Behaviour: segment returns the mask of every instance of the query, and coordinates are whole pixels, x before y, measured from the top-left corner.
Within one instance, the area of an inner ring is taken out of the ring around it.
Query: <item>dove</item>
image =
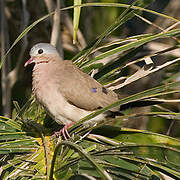
[[[69,60],[62,60],[58,52],[54,46],[48,43],[38,43],[31,48],[30,53],[30,59],[25,63],[25,67],[33,62],[34,64],[32,75],[32,90],[37,100],[44,108],[49,115],[59,124],[65,125],[60,131],[66,140],[67,139],[66,135],[68,135],[67,128],[82,118],[92,113],[99,109],[109,105],[115,102],[119,99],[117,94],[113,91],[109,90],[103,86],[93,78],[81,70]],[[107,112],[94,117],[86,122],[88,124],[95,124],[107,118],[109,113]],[[119,111],[119,107],[115,107],[108,112],[115,112]]]

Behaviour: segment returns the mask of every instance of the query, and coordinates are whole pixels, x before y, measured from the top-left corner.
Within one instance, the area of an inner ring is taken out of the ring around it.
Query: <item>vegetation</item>
[[[0,0],[1,16],[1,52],[2,56],[0,66],[2,71],[1,76],[1,84],[2,100],[0,122],[0,151],[1,179],[93,179],[163,179],[167,178],[180,179],[180,142],[179,123],[180,117],[179,108],[179,59],[179,41],[180,29],[178,25],[180,21],[169,10],[172,6],[178,13],[177,1],[173,0],[162,3],[164,7],[169,14],[157,12],[156,5],[160,0],[144,0],[131,1],[128,5],[122,0],[104,1],[85,1],[77,0],[67,2],[63,1],[33,1]],[[68,140],[64,140],[60,137],[52,137],[53,133],[61,128],[56,124],[37,103],[30,90],[31,69],[23,71],[23,63],[28,57],[28,51],[36,42],[50,42],[56,46],[64,59],[70,59],[85,72],[89,74],[106,87],[115,91],[121,95],[119,101],[95,112],[75,123],[68,131],[71,136]],[[120,106],[123,114],[115,119],[87,128],[83,127],[84,122],[116,106]],[[149,9],[154,7],[154,10]]]

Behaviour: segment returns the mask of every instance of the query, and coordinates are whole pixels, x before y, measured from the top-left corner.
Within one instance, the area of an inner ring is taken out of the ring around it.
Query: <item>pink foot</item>
[[[61,129],[60,130],[60,131],[54,133],[53,137],[56,136],[62,135],[66,141],[69,137],[70,139],[70,136],[67,130],[68,128],[72,126],[75,122],[72,122],[66,125]]]

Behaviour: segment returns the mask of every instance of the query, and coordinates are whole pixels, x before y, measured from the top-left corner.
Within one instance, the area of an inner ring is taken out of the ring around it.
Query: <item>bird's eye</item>
[[[38,54],[42,54],[43,53],[43,49],[39,49],[38,52]]]

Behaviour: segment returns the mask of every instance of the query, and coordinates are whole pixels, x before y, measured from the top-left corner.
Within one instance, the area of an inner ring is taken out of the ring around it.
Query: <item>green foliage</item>
[[[59,138],[52,137],[52,129],[45,125],[46,114],[42,108],[37,105],[33,96],[23,107],[19,106],[18,102],[14,102],[14,109],[12,118],[0,117],[0,146],[2,177],[4,179],[65,179],[74,178],[84,174],[102,179],[162,179],[160,172],[176,179],[180,179],[180,141],[169,136],[147,131],[123,128],[112,125],[103,125],[109,122],[105,122],[95,127],[82,127],[84,122],[114,107],[142,100],[145,101],[154,100],[162,102],[159,98],[165,98],[164,101],[168,96],[179,92],[180,81],[174,82],[170,80],[166,83],[121,99],[113,104],[97,111],[82,119],[72,126],[69,130],[71,138],[65,141]],[[129,58],[134,56],[141,50],[141,46],[149,42],[162,38],[170,38],[180,34],[180,28],[154,34],[144,34],[126,38],[110,43],[103,42],[104,39],[117,28],[133,17],[135,12],[141,10],[178,21],[174,18],[144,8],[153,1],[141,1],[147,3],[140,6],[134,6],[136,3],[129,5],[117,3],[87,3],[83,4],[79,1],[81,5],[79,5],[80,9],[86,6],[98,6],[121,7],[126,8],[116,21],[91,44],[74,57],[73,60],[81,69],[88,73],[95,68],[100,70],[95,76],[98,81],[108,86],[117,81],[122,74],[116,70],[127,69],[126,62]],[[150,112],[146,113],[140,112],[133,113],[132,111],[126,112],[121,116],[109,121],[116,121],[121,122],[131,117],[145,116],[162,117],[166,119],[170,119],[179,120],[179,113],[175,113],[171,111],[162,110],[159,112]],[[167,62],[163,65],[156,68],[143,66],[141,76],[134,74],[125,78],[131,83],[152,73],[179,61],[179,58]],[[20,34],[0,63],[3,65],[7,55],[19,40],[29,32],[35,25],[53,14],[52,12],[34,22]],[[99,61],[117,54],[121,54],[121,59],[109,63],[105,66]],[[134,63],[144,61],[147,57],[142,57],[135,60]],[[100,50],[104,51],[101,54],[91,58],[94,53]],[[67,7],[62,10],[73,8],[74,7]],[[80,21],[77,16],[75,21]],[[80,16],[80,10],[76,15]],[[148,57],[155,56],[153,54]]]

